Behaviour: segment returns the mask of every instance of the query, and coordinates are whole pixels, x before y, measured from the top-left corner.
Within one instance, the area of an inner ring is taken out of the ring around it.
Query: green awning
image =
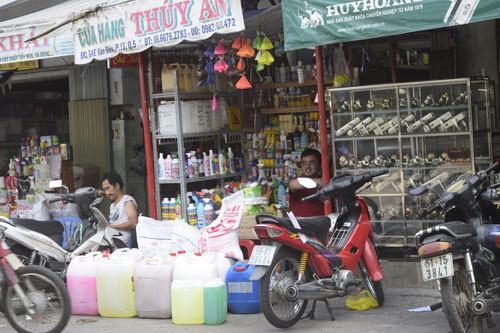
[[[500,0],[307,0],[283,0],[282,8],[285,43],[285,50],[292,50],[326,44],[368,39],[412,32],[465,24],[492,19],[500,17]]]

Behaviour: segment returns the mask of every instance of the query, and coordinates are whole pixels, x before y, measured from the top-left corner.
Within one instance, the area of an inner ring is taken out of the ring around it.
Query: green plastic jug
[[[217,278],[205,284],[204,289],[204,320],[206,325],[219,325],[223,324],[226,320],[227,316],[227,291],[225,282],[220,279],[221,278]]]

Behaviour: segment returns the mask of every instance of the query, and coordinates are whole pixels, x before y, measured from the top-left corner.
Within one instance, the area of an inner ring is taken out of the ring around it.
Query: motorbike
[[[76,202],[79,208],[79,212],[83,221],[81,228],[82,237],[71,237],[70,242],[75,245],[66,250],[59,245],[62,238],[63,227],[58,221],[38,221],[23,219],[15,219],[11,220],[0,216],[0,228],[4,229],[5,238],[16,254],[27,264],[45,266],[59,273],[64,277],[67,266],[74,257],[90,252],[107,248],[112,252],[116,249],[126,247],[124,243],[116,237],[120,234],[117,230],[111,228],[106,219],[97,207],[102,201],[102,192],[93,188],[89,187],[76,190],[75,193],[60,194],[58,198],[50,200],[49,202],[63,201]]]
[[[37,332],[56,333],[62,332],[70,319],[71,311],[71,305],[68,293],[64,283],[58,275],[46,268],[38,266],[24,266],[14,253],[10,251],[4,237],[5,228],[0,225],[0,289],[1,293],[0,300],[0,312],[3,312],[9,323],[19,333],[33,333]]]
[[[499,169],[500,164],[496,163],[486,170],[474,174],[466,173],[454,179],[450,178],[450,183],[440,194],[425,184],[408,192],[412,195],[417,196],[429,192],[434,192],[440,196],[429,206],[420,210],[420,214],[424,216],[438,212],[444,214],[444,223],[420,231],[415,235],[418,252],[421,261],[422,281],[437,281],[442,300],[441,305],[452,332],[481,332],[484,319],[490,328],[494,326],[491,313],[500,310],[500,263],[497,259],[500,255],[499,238],[500,232],[499,213],[491,201],[500,199],[497,190],[488,185],[488,174]]]
[[[383,274],[376,251],[368,208],[363,198],[356,194],[368,186],[374,178],[386,174],[388,170],[368,172],[358,175],[342,175],[335,177],[325,186],[302,200],[323,199],[337,199],[344,207],[340,213],[317,217],[297,218],[289,214],[289,218],[281,218],[268,215],[257,215],[254,229],[262,245],[254,247],[249,263],[257,266],[250,279],[255,281],[260,279],[260,302],[264,316],[274,327],[289,328],[302,318],[309,300],[313,301],[312,309],[306,317],[313,319],[317,300],[324,300],[332,321],[335,319],[328,302],[328,298],[343,297],[361,288],[362,281],[354,275],[360,274],[370,292],[377,300],[380,307],[384,302],[384,294],[382,284]],[[307,188],[315,188],[316,184],[311,179],[301,178],[298,183]],[[333,233],[327,242],[328,231]]]

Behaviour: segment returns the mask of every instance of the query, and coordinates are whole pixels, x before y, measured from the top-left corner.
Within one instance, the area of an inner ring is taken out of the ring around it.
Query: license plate
[[[16,271],[21,267],[24,265],[22,263],[14,253],[10,253],[12,254],[7,255],[6,260],[7,258],[7,261],[13,269],[15,271]]]
[[[453,257],[451,253],[448,253],[443,255],[427,258],[421,260],[421,266],[423,281],[429,281],[444,278],[450,277],[454,275],[453,261]]]
[[[270,266],[274,257],[276,250],[276,246],[272,246],[258,245],[253,248],[251,256],[248,263],[252,265],[266,266]]]

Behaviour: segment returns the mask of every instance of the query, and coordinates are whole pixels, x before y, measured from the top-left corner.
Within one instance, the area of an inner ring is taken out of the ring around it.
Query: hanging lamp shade
[[[233,49],[234,49],[238,50],[242,48],[243,44],[243,40],[242,35],[240,35],[235,38],[236,39],[232,42],[231,47]]]
[[[266,36],[265,35],[261,42],[259,50],[269,50],[274,48],[274,46],[271,40]]]
[[[263,70],[264,70],[265,66],[264,64],[260,63],[258,63],[256,67],[257,72],[259,72]]]
[[[270,65],[274,62],[274,58],[270,52],[266,50],[267,51],[261,52],[263,51],[258,51],[262,53],[258,60],[258,64],[266,65]]]
[[[257,30],[257,34],[254,40],[253,39],[252,47],[255,49],[261,50],[260,49],[262,41],[261,33],[258,31]]]
[[[237,53],[238,56],[246,58],[251,58],[255,56],[255,51],[249,43],[245,43],[243,46]]]
[[[227,51],[223,44],[222,39],[217,45],[214,50],[214,54],[218,56],[222,56],[227,54]]]
[[[251,83],[248,80],[245,75],[242,75],[238,82],[235,84],[236,88],[240,90],[251,89],[252,87]]]
[[[238,62],[236,67],[239,72],[243,72],[245,69],[245,65],[244,58],[240,57],[239,61]]]
[[[212,58],[214,55],[214,49],[213,45],[209,45],[205,51],[204,51],[203,55],[208,58]]]
[[[224,59],[221,59],[217,61],[214,66],[214,71],[220,73],[221,73],[225,72],[228,68],[229,66]]]
[[[256,55],[255,58],[256,62],[257,60],[257,63],[262,55],[262,51],[259,50]]]

